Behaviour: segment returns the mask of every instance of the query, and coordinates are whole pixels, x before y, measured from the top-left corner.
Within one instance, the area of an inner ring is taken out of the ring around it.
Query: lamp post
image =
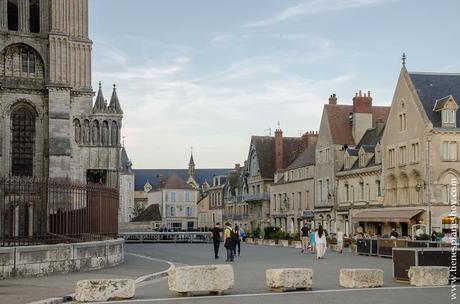
[[[432,228],[431,217],[431,200],[429,199],[427,203],[428,211],[428,233],[431,233]],[[425,181],[421,181],[422,182],[417,183],[415,187],[416,192],[417,190],[418,196],[418,200],[420,204],[420,193],[422,189],[426,189],[426,185]],[[423,184],[421,183],[423,182]]]

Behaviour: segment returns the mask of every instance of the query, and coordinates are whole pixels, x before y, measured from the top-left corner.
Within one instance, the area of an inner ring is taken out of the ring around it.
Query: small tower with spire
[[[195,165],[193,157],[193,147],[191,147],[191,153],[189,162],[188,171],[189,178],[194,178],[195,174]]]

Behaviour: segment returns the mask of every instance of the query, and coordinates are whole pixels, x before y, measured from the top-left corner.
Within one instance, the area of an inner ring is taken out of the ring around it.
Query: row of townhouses
[[[156,221],[158,227],[187,229],[208,228],[219,222],[229,221],[251,231],[273,225],[292,233],[298,232],[305,222],[317,227],[320,223],[327,231],[334,232],[339,228],[347,234],[363,231],[370,234],[385,235],[395,228],[401,236],[411,236],[416,228],[421,227],[428,233],[430,229],[438,231],[451,229],[451,223],[458,224],[458,218],[450,216],[452,197],[452,180],[460,177],[458,146],[460,138],[458,103],[460,99],[460,74],[408,72],[403,63],[391,105],[375,106],[370,92],[356,92],[350,103],[341,103],[335,94],[331,95],[323,110],[319,131],[310,131],[299,137],[284,137],[281,128],[276,129],[275,136],[252,136],[246,161],[243,166],[237,165],[232,169],[203,169],[198,173],[191,158],[189,169],[176,172],[142,171],[136,172],[136,200],[158,209]],[[168,176],[163,185],[162,173]]]

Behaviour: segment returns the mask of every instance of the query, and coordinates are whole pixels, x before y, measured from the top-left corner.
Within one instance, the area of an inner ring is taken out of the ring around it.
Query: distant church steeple
[[[191,149],[191,154],[189,164],[188,171],[189,177],[194,177],[195,173],[195,165],[193,157],[193,146]]]

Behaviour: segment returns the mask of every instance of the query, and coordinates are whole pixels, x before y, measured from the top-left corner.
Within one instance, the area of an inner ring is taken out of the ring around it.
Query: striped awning
[[[401,209],[399,210],[368,210],[360,212],[351,217],[353,222],[408,222],[414,217],[425,211],[422,209]]]

